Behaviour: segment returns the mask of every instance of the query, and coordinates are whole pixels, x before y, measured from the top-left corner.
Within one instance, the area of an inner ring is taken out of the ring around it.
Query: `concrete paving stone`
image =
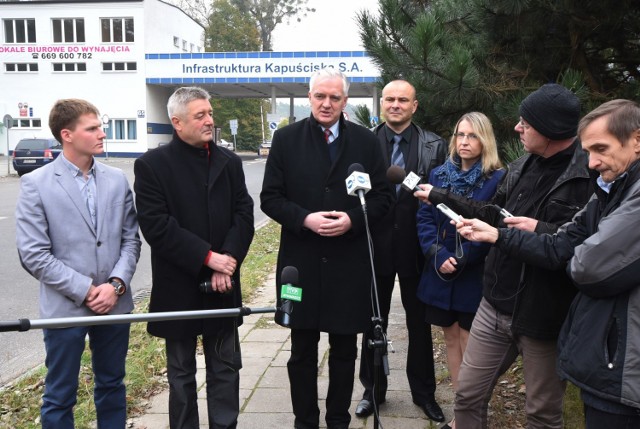
[[[240,372],[241,377],[248,375],[262,375],[266,370],[273,363],[273,358],[269,357],[249,357],[243,356],[242,359],[243,366]]]
[[[290,357],[290,350],[284,350],[284,349],[279,351],[277,355],[270,365],[273,367],[278,367],[282,366],[286,367],[288,361]]]
[[[208,409],[207,405],[206,396],[205,399],[198,398],[197,403],[198,407],[199,421],[200,425],[207,425],[208,427]]]
[[[206,369],[204,368],[198,368],[196,374],[196,385],[198,389],[205,388],[206,386]]]
[[[169,389],[168,388],[150,398],[149,405],[148,409],[155,410],[161,410],[165,409],[165,413],[169,413],[168,412]]]
[[[241,410],[243,409],[247,400],[248,399],[249,399],[253,392],[253,388],[249,389],[246,389],[240,388],[239,393],[239,401]]]
[[[247,323],[246,321],[239,327],[238,328],[238,333],[240,340],[240,341],[244,341],[244,339],[255,327],[255,323]]]
[[[273,343],[252,342],[248,343],[242,343],[241,348],[243,360],[246,357],[271,357],[275,356],[282,346],[282,343]]]
[[[246,323],[242,329],[243,368],[240,378],[241,413],[239,418],[238,429],[250,429],[291,428],[294,423],[286,364],[290,356],[290,330],[274,325],[270,317],[264,316],[268,324],[265,329],[264,320],[259,323]],[[412,403],[405,370],[407,342],[407,335],[403,312],[399,296],[399,288],[395,290],[389,327],[389,338],[394,342],[395,354],[389,354],[390,373],[387,402],[380,407],[383,427],[387,429],[439,428],[442,424],[437,424],[428,420],[421,409]],[[168,429],[168,388],[150,400],[146,415],[132,419],[134,429]],[[322,334],[318,345],[319,367],[318,385],[319,405],[321,412],[320,427],[325,428],[325,404],[328,385],[328,334]],[[364,390],[358,379],[359,365],[357,360],[354,375],[354,386],[350,411],[352,418],[350,429],[373,429],[373,418],[360,419],[355,416],[355,410]],[[447,380],[437,386],[436,398],[443,409],[448,422],[452,415],[454,394]],[[209,428],[206,416],[206,388],[201,386],[198,397],[202,428]],[[262,295],[258,294],[258,303],[251,302],[251,306],[268,306],[273,304],[272,286],[265,288]],[[446,380],[447,372],[445,364],[436,368],[437,380]],[[199,356],[198,367],[204,368],[204,357]],[[204,384],[204,379],[198,376],[199,386]],[[358,336],[358,347],[361,348],[361,336]],[[198,373],[206,373],[202,368]],[[250,318],[252,322],[260,319]]]
[[[282,388],[256,388],[249,402],[243,411],[245,413],[292,413],[292,407],[290,397],[289,387],[288,385]]]
[[[244,338],[243,343],[248,344],[254,342],[279,342],[284,343],[290,335],[290,330],[285,328],[280,327],[274,328],[262,329],[257,329],[257,328],[252,331]]]
[[[258,383],[262,375],[254,374],[243,375],[241,372],[240,379],[240,388],[243,389],[254,389]]]
[[[287,368],[285,367],[269,367],[265,372],[262,378],[259,382],[258,387],[263,388],[289,388],[289,382]]]
[[[380,426],[386,429],[436,429],[440,427],[440,424],[436,424],[435,422],[427,421],[420,419],[414,419],[402,417],[389,417],[381,416]],[[374,419],[369,417],[364,428],[366,429],[370,429],[374,427]]]
[[[292,428],[294,424],[294,418],[293,414],[289,412],[285,413],[250,413],[244,412],[239,416],[237,429],[277,429]]]
[[[132,420],[133,429],[170,429],[169,424],[168,414],[147,414]]]

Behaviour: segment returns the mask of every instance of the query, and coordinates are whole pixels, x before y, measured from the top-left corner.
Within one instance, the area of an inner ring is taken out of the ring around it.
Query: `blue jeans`
[[[94,393],[98,428],[124,428],[126,423],[126,390],[123,381],[125,374],[125,361],[128,349],[130,324],[109,325],[43,330],[46,353],[45,365],[48,369],[41,411],[42,429],[74,429],[73,408],[77,401],[78,380],[82,353],[85,348],[85,339],[88,333],[95,382]]]

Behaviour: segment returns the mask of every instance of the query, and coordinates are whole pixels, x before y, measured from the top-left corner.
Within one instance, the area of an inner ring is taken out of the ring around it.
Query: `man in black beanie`
[[[498,378],[522,355],[526,392],[527,428],[563,428],[562,408],[565,385],[556,374],[557,338],[576,290],[564,270],[547,270],[525,264],[494,246],[486,258],[483,285],[483,297],[474,320],[460,370],[455,407],[455,426],[462,429],[486,428],[488,404]],[[580,100],[569,90],[558,84],[546,84],[525,98],[520,105],[520,119],[515,127],[527,154],[512,163],[490,205],[459,198],[442,189],[421,185],[424,190],[414,195],[433,204],[444,203],[466,218],[479,218],[493,225],[552,234],[585,205],[592,193],[588,169],[588,159],[576,137],[580,113]],[[498,214],[501,206],[514,216],[506,217]]]

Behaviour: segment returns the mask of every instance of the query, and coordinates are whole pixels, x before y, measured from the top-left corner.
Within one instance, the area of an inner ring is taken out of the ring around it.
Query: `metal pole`
[[[77,317],[42,319],[37,319],[33,320],[25,319],[19,319],[15,321],[0,321],[0,332],[17,331],[23,332],[32,329],[49,329],[82,326],[102,325],[124,323],[156,321],[182,320],[204,318],[218,318],[244,316],[253,314],[270,313],[276,313],[276,307],[263,307],[257,308],[239,307],[230,309],[210,310],[167,312],[148,313]]]
[[[7,159],[7,174],[9,177],[10,173],[10,170],[11,158],[9,154],[9,129],[8,127],[4,127],[6,128],[6,145],[7,149],[6,153]]]
[[[106,114],[104,114],[101,119],[103,124],[103,129],[105,133],[105,138],[103,139],[103,143],[105,154],[105,160],[108,160],[108,153],[107,144],[106,129],[108,129],[110,125],[110,117]]]

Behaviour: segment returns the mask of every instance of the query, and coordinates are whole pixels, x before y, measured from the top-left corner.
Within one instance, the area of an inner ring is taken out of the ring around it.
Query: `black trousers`
[[[315,330],[301,330],[291,329],[291,356],[287,364],[295,422],[294,427],[300,429],[317,429],[319,425],[319,416],[317,379],[318,375],[318,344],[320,337],[320,332]],[[357,357],[357,334],[341,335],[329,333],[329,383],[326,404],[326,421],[328,429],[348,429],[351,418],[349,410],[354,381],[355,362]]]
[[[239,411],[239,371],[241,367],[240,349],[238,336],[236,328],[221,330],[218,335],[203,337],[203,344],[206,366],[206,382],[208,419],[210,428],[223,429],[231,429],[236,428]],[[166,339],[167,367],[167,375],[170,388],[169,395],[169,417],[171,429],[196,429],[200,427],[197,402],[196,367],[196,354],[197,336],[180,340]]]
[[[408,332],[408,346],[406,372],[413,400],[420,405],[434,398],[436,386],[433,355],[433,348],[430,325],[425,323],[425,306],[417,297],[417,289],[420,277],[399,277],[402,303],[406,314],[406,324]],[[373,400],[374,382],[374,351],[367,346],[368,340],[373,336],[373,331],[369,330],[363,337],[359,378],[365,389],[363,399]],[[396,276],[376,276],[380,306],[381,315],[384,320],[384,329],[387,330],[391,301]],[[379,375],[381,396],[377,399],[378,403],[384,402],[387,389],[387,378],[381,366]]]
[[[622,429],[636,429],[640,427],[640,409],[637,415],[624,415],[611,413],[599,410],[588,405],[584,405],[584,411],[586,423],[586,429],[605,429],[609,428]]]

